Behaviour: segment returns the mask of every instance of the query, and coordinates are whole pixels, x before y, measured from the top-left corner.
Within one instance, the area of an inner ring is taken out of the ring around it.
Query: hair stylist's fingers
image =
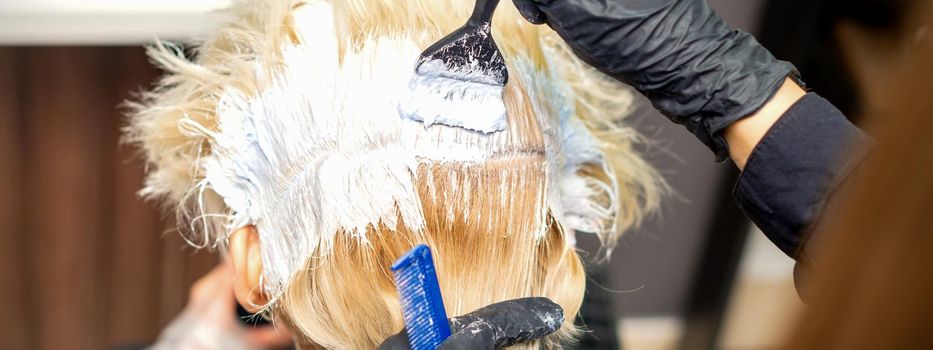
[[[402,331],[386,339],[378,348],[378,350],[410,350],[407,334],[405,328]]]
[[[481,347],[485,347],[486,342],[490,342],[496,348],[506,347],[544,337],[560,329],[564,318],[563,311],[560,306],[547,298],[534,297],[517,299],[492,304],[465,315],[451,319],[451,327],[454,334],[444,343],[452,343],[457,342]],[[452,349],[461,347],[450,347]]]
[[[549,335],[560,329],[564,319],[563,308],[549,299],[540,297],[531,297],[505,301],[489,305],[462,316],[451,318],[450,323],[452,335],[443,342],[438,348],[444,350],[489,349],[498,349],[533,340]],[[405,330],[389,338],[379,346],[379,350],[398,350],[409,349],[407,336]]]
[[[473,322],[452,335],[443,342],[438,348],[440,350],[492,350],[497,349],[497,336],[495,331],[489,323]]]
[[[543,24],[547,22],[547,19],[544,13],[539,9],[538,5],[535,0],[513,0],[513,2],[516,7],[521,15],[528,21],[533,24]]]

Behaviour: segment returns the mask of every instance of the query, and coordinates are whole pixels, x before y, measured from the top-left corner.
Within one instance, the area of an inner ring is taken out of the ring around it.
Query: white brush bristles
[[[564,230],[566,247],[573,247],[573,230],[596,233],[609,248],[616,237],[657,207],[665,183],[632,147],[639,135],[618,121],[628,113],[632,94],[618,83],[608,81],[574,57],[545,30],[523,22],[512,6],[500,6],[492,31],[510,69],[510,81],[504,91],[508,97],[499,120],[475,120],[477,124],[459,125],[484,132],[404,119],[398,105],[406,97],[416,61],[424,48],[463,22],[473,2],[464,0],[373,1],[369,0],[274,0],[270,1],[236,1],[217,30],[202,43],[193,62],[172,46],[158,45],[148,52],[168,74],[139,103],[133,103],[126,138],[141,147],[149,164],[144,195],[163,198],[176,207],[203,245],[223,245],[227,234],[247,224],[255,225],[260,235],[264,288],[273,301],[288,288],[290,280],[311,258],[329,255],[339,234],[369,245],[368,230],[378,225],[420,233],[427,226],[417,185],[432,178],[417,178],[419,166],[447,164],[459,174],[482,174],[463,166],[520,158],[539,159],[545,178],[525,183],[507,183],[496,189],[503,201],[524,188],[540,192],[533,203],[534,217],[513,219],[530,223],[535,237],[544,237],[552,216]],[[443,210],[471,213],[480,203],[444,203]],[[461,121],[485,107],[479,102],[463,106]],[[522,178],[514,175],[503,169],[501,179]],[[448,191],[487,191],[491,189],[455,188]]]
[[[422,122],[427,127],[436,124],[459,127],[484,133],[491,133],[505,130],[507,123],[506,109],[503,100],[504,86],[491,82],[484,82],[479,79],[473,79],[472,75],[484,78],[484,72],[468,72],[455,77],[447,76],[451,73],[444,62],[439,60],[432,60],[421,63],[408,86],[404,99],[398,105],[402,117]]]

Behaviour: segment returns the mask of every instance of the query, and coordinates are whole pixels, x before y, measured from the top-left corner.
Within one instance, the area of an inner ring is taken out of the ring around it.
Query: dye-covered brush
[[[391,267],[400,299],[406,331],[411,349],[418,350],[436,349],[451,333],[438,282],[430,249],[425,245],[418,245],[398,259]]]
[[[400,102],[399,110],[402,117],[423,122],[426,126],[441,124],[488,133],[505,130],[506,126],[506,113],[502,95],[508,79],[508,72],[503,58],[491,35],[491,19],[499,0],[477,0],[472,14],[465,25],[427,48],[419,58],[405,98]]]

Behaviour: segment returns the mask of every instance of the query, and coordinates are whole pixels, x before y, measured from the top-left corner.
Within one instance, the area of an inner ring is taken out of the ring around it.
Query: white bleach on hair
[[[373,62],[406,61],[418,56],[419,49],[409,40],[377,39],[366,43],[357,50],[347,50],[340,58],[331,5],[325,2],[312,2],[294,12],[303,41],[297,45],[288,45],[282,49],[283,68],[269,77],[269,86],[250,98],[232,88],[227,90],[217,108],[219,131],[211,142],[212,154],[203,161],[206,179],[213,190],[222,196],[234,213],[229,229],[233,230],[245,224],[255,224],[261,237],[265,289],[273,296],[280,295],[291,278],[315,252],[327,253],[337,233],[344,232],[364,240],[367,227],[380,224],[394,227],[401,223],[416,231],[424,226],[420,203],[412,181],[411,167],[416,163],[415,153],[401,143],[401,121],[396,106],[411,73],[403,70],[373,69]],[[264,73],[257,64],[257,76]]]
[[[443,76],[441,61],[425,62],[417,75],[411,67],[427,43],[419,33],[383,33],[373,28],[361,33],[347,33],[346,13],[367,8],[361,0],[341,2],[311,0],[296,2],[244,2],[239,10],[249,14],[267,12],[288,15],[287,27],[277,15],[265,22],[236,18],[191,63],[181,50],[162,47],[149,53],[170,73],[136,110],[129,139],[144,146],[151,169],[143,193],[166,197],[178,204],[190,196],[198,199],[191,225],[203,226],[204,242],[223,242],[229,233],[246,225],[256,225],[262,247],[263,287],[273,303],[310,259],[332,253],[335,240],[343,236],[368,245],[367,233],[373,226],[404,227],[418,235],[426,227],[417,185],[427,184],[435,194],[433,173],[422,174],[421,165],[449,165],[467,177],[488,176],[469,172],[469,165],[540,156],[546,179],[531,181],[474,185],[467,181],[455,192],[498,191],[504,201],[517,189],[545,187],[535,202],[540,212],[530,219],[538,238],[543,237],[550,217],[558,221],[566,235],[564,243],[572,246],[574,230],[593,232],[607,243],[656,205],[662,184],[655,172],[629,146],[637,140],[637,133],[610,120],[610,115],[624,116],[629,94],[613,86],[596,85],[595,75],[554,38],[540,37],[541,58],[534,55],[532,40],[505,39],[503,48],[513,73],[509,86],[469,84]],[[482,203],[456,202],[444,207],[449,218],[468,212]],[[523,178],[509,175],[523,169],[503,168],[502,178]],[[511,116],[507,114],[503,95],[508,92]],[[516,31],[512,34],[528,38],[533,32]],[[419,6],[434,6],[435,0],[423,0]],[[453,97],[458,97],[460,105],[450,108]],[[466,95],[450,96],[449,91],[460,91]]]
[[[507,123],[503,95],[504,87],[486,79],[482,71],[471,71],[460,74],[456,77],[448,77],[449,69],[442,60],[430,60],[422,63],[413,76],[404,98],[399,105],[399,111],[402,117],[423,122],[426,127],[437,124],[459,127],[484,133],[490,133],[505,130]]]
[[[405,66],[419,57],[421,50],[411,38],[383,37],[367,39],[361,46],[339,51],[331,3],[314,1],[293,12],[302,42],[283,46],[281,68],[267,73],[258,63],[254,73],[267,81],[267,85],[251,98],[231,86],[225,91],[217,107],[218,131],[212,133],[211,154],[201,161],[207,183],[233,212],[227,228],[231,231],[248,224],[254,224],[260,234],[265,289],[272,296],[280,296],[296,271],[300,270],[309,256],[328,253],[337,233],[344,232],[365,242],[367,228],[373,225],[404,226],[414,231],[422,230],[425,224],[419,197],[414,187],[414,174],[419,163],[478,163],[510,151],[508,133],[479,133],[448,125],[425,128],[423,123],[401,117],[399,106],[415,73],[409,69],[384,69],[380,68]],[[491,131],[507,127],[501,87],[491,88],[483,98],[465,104],[484,106],[487,99],[495,99],[499,107],[493,108],[498,120],[481,127],[468,123],[464,125]],[[489,113],[489,106],[478,114]]]

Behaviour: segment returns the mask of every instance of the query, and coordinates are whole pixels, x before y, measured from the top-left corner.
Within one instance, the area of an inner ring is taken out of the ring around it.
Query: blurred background
[[[227,3],[221,0],[0,0],[0,241],[0,274],[6,282],[0,293],[5,315],[0,322],[0,349],[104,349],[152,343],[162,329],[184,306],[190,284],[217,264],[218,258],[210,252],[195,252],[173,231],[174,217],[135,196],[142,183],[143,167],[133,148],[118,145],[123,121],[120,104],[148,87],[160,73],[147,62],[142,46],[156,38],[184,43],[209,29],[206,13]],[[748,222],[730,198],[737,171],[732,163],[714,164],[712,154],[685,130],[662,119],[643,99],[635,123],[657,143],[646,151],[676,191],[658,216],[625,237],[607,265],[591,264],[586,322],[596,325],[582,347],[607,348],[605,344],[632,349],[758,349],[770,347],[781,338],[800,306],[793,284],[793,263]],[[853,90],[832,36],[832,24],[840,16],[838,0],[710,0],[711,5],[732,25],[753,33],[780,58],[794,61],[811,87],[851,115],[857,115]],[[594,252],[595,242],[583,241],[583,248]]]

